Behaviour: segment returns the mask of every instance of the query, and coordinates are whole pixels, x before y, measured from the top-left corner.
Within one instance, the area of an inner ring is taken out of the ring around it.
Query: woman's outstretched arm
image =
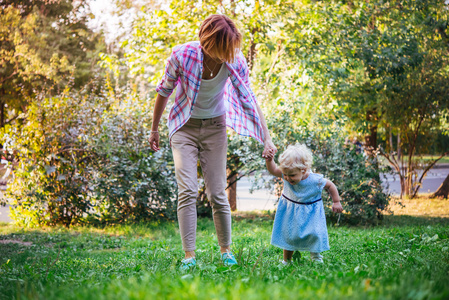
[[[269,130],[268,130],[267,126],[266,121],[258,103],[256,101],[256,106],[258,114],[260,118],[264,135],[264,149],[262,155],[263,158],[267,158],[270,152],[274,153],[273,154],[273,155],[277,152],[277,148],[276,147],[272,141]]]

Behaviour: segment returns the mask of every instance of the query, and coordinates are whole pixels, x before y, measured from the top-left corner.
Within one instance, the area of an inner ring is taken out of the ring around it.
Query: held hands
[[[149,139],[150,147],[151,149],[155,151],[159,151],[160,150],[159,145],[159,133],[156,131],[151,131]]]
[[[264,144],[264,149],[262,155],[262,157],[266,159],[267,160],[271,161],[274,157],[277,151],[277,149],[271,140],[266,140]]]
[[[340,201],[336,202],[333,202],[332,209],[333,212],[336,213],[341,213],[343,210],[342,206],[340,202]]]

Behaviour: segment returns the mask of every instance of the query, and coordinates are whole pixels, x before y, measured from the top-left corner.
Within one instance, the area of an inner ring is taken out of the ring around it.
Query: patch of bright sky
[[[133,0],[133,3],[137,6],[124,11],[119,15],[115,13],[118,9],[115,0],[88,0],[89,7],[94,17],[88,23],[89,27],[98,32],[103,31],[107,43],[109,44],[126,37],[131,31],[133,22],[139,14],[137,7],[144,5],[151,1],[140,0]],[[255,4],[254,0],[247,0],[244,6],[241,2],[237,2],[236,11],[238,13],[243,13],[250,16]],[[161,9],[166,10],[170,15],[171,11],[169,5],[171,1],[167,0],[152,1],[159,4]],[[222,5],[230,7],[231,0],[224,0]],[[197,5],[201,6],[201,0],[197,1]]]
[[[106,43],[110,44],[112,42],[126,38],[132,29],[132,23],[139,15],[140,7],[150,4],[157,4],[160,8],[168,11],[170,10],[169,5],[170,1],[164,0],[156,0],[152,1],[144,0],[132,0],[134,6],[125,10],[121,10],[120,14],[116,13],[118,9],[116,4],[116,0],[88,0],[88,3],[90,10],[94,16],[88,23],[89,27],[98,32],[103,31],[105,37]]]
[[[116,40],[120,36],[126,35],[131,27],[132,19],[125,15],[121,17],[113,13],[117,10],[117,7],[113,0],[91,0],[87,2],[94,17],[89,20],[88,25],[91,28],[95,31],[104,33],[106,43],[110,44]]]
[[[89,20],[88,26],[98,32],[103,31],[105,37],[106,43],[110,44],[118,39],[125,38],[131,31],[133,22],[138,15],[138,10],[135,6],[126,10],[122,10],[120,15],[116,13],[118,8],[114,0],[89,0],[88,3],[90,9],[95,18]],[[144,0],[135,0],[134,2],[138,8],[146,3]]]

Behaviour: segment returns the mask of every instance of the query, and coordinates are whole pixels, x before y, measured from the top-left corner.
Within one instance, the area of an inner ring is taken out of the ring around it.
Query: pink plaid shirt
[[[175,87],[177,87],[176,95],[174,103],[170,110],[168,122],[170,140],[174,133],[186,123],[189,119],[200,88],[203,71],[202,63],[203,61],[203,55],[200,43],[196,41],[177,46],[174,49],[167,63],[164,76],[155,90],[162,96],[167,97],[171,95]],[[230,74],[225,86],[224,98],[227,111],[226,116],[226,124],[242,136],[250,136],[263,143],[264,137],[262,126],[256,107],[256,99],[249,82],[249,72],[246,61],[241,51],[237,55],[234,63],[225,63],[228,69]]]

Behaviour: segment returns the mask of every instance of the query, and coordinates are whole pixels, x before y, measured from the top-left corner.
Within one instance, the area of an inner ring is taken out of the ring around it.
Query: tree
[[[296,52],[307,68],[315,71],[310,76],[337,101],[356,131],[366,132],[366,145],[371,156],[377,148],[379,141],[389,149],[381,152],[395,169],[401,178],[401,193],[412,197],[416,195],[423,177],[436,161],[430,163],[424,170],[423,176],[417,177],[415,154],[424,153],[432,142],[431,138],[419,140],[419,137],[433,137],[444,131],[444,124],[447,124],[448,104],[447,98],[448,82],[448,44],[447,40],[448,4],[441,0],[423,2],[409,1],[380,1],[358,2],[334,1],[330,3],[317,3],[303,11],[304,19],[300,19],[296,22],[306,28],[294,36]],[[315,18],[323,21],[317,25],[306,22]],[[395,145],[390,137],[394,135],[398,138]]]
[[[434,194],[432,194],[431,198],[434,198],[441,197],[445,199],[447,199],[449,194],[449,174]]]
[[[126,67],[134,83],[138,85],[144,75],[154,86],[159,80],[164,70],[164,64],[173,47],[184,42],[196,40],[201,22],[210,14],[219,13],[224,13],[231,16],[237,24],[243,35],[244,44],[242,50],[247,59],[250,70],[254,66],[258,52],[265,52],[275,49],[267,37],[267,33],[271,30],[271,24],[291,11],[291,2],[284,3],[282,7],[278,7],[278,1],[256,1],[252,4],[242,0],[225,3],[221,1],[210,1],[196,2],[181,0],[172,0],[170,4],[170,12],[152,7],[146,7],[142,9],[143,15],[135,20],[132,37],[121,44],[125,52],[124,57],[103,54],[104,65],[116,71],[115,76],[122,76],[118,71],[120,65]],[[228,190],[236,190],[236,183],[243,175],[254,172],[253,164],[246,164],[250,160],[245,159],[254,156],[253,152],[249,153],[241,150],[258,146],[253,145],[241,148],[243,139],[235,143],[229,142],[228,153]],[[236,194],[232,192],[230,200],[231,206],[235,208]],[[204,202],[204,191],[200,190],[199,202]],[[250,150],[258,153],[262,150]],[[260,169],[260,162],[257,168]]]
[[[65,0],[52,0],[30,1],[0,1],[0,25],[0,127],[12,122],[24,111],[35,94],[46,86],[62,87],[70,81],[74,82],[75,88],[82,85],[95,76],[96,63],[98,59],[98,52],[103,46],[100,36],[92,32],[87,26],[87,15],[82,15],[80,11],[85,8],[85,1],[76,2]]]
[[[449,109],[449,102],[446,97],[449,89],[449,60],[447,54],[449,49],[443,35],[435,34],[442,31],[442,23],[446,22],[445,29],[446,31],[449,12],[447,4],[442,1],[429,1],[425,6],[411,2],[404,6],[397,3],[388,10],[390,20],[397,20],[397,31],[399,36],[390,35],[387,45],[387,49],[395,48],[399,56],[385,59],[391,70],[380,79],[384,87],[383,91],[379,91],[381,108],[379,116],[379,127],[383,127],[384,135],[397,135],[396,152],[394,148],[393,139],[386,139],[386,146],[389,150],[381,152],[394,168],[400,177],[401,185],[401,195],[415,197],[426,174],[445,153],[441,153],[440,157],[424,167],[420,176],[417,171],[418,165],[415,158],[416,154],[425,153],[438,133],[443,130],[444,119]],[[392,32],[395,26],[385,26],[385,31]]]
[[[24,211],[25,223],[27,211],[42,222],[58,223],[89,222],[85,215],[103,222],[145,219],[174,216],[175,192],[167,132],[162,130],[163,151],[151,153],[145,145],[147,129],[151,120],[151,101],[154,94],[154,87],[164,69],[165,62],[173,46],[196,39],[200,23],[208,14],[225,13],[232,15],[244,35],[243,51],[251,69],[251,82],[280,152],[291,143],[300,142],[307,144],[315,153],[314,171],[320,172],[337,183],[345,200],[348,221],[359,223],[376,222],[387,207],[389,196],[384,193],[378,179],[380,170],[374,162],[345,147],[343,141],[350,124],[350,116],[344,114],[339,103],[346,104],[338,89],[353,74],[364,75],[363,63],[355,56],[343,56],[347,41],[357,44],[357,37],[346,38],[343,25],[354,35],[358,32],[358,24],[351,23],[347,5],[339,2],[282,1],[191,1],[173,0],[166,10],[144,7],[135,20],[131,37],[122,43],[118,53],[102,55],[102,65],[114,71],[106,74],[106,89],[95,95],[89,87],[78,93],[74,92],[53,97],[48,92],[32,106],[27,114],[35,117],[18,130],[5,125],[3,137],[12,137],[5,144],[7,149],[19,148],[27,167],[22,168],[11,191],[18,203],[17,212]],[[256,141],[230,132],[228,136],[228,185],[231,190],[240,177],[252,174],[260,175],[265,168],[260,155],[262,148]],[[135,92],[147,81],[151,83],[149,95]],[[204,190],[200,190],[199,202],[207,203]],[[60,130],[56,123],[61,123],[65,130]],[[127,101],[125,95],[132,96],[132,101]],[[348,18],[341,24],[340,16]],[[33,203],[43,204],[37,209]]]

